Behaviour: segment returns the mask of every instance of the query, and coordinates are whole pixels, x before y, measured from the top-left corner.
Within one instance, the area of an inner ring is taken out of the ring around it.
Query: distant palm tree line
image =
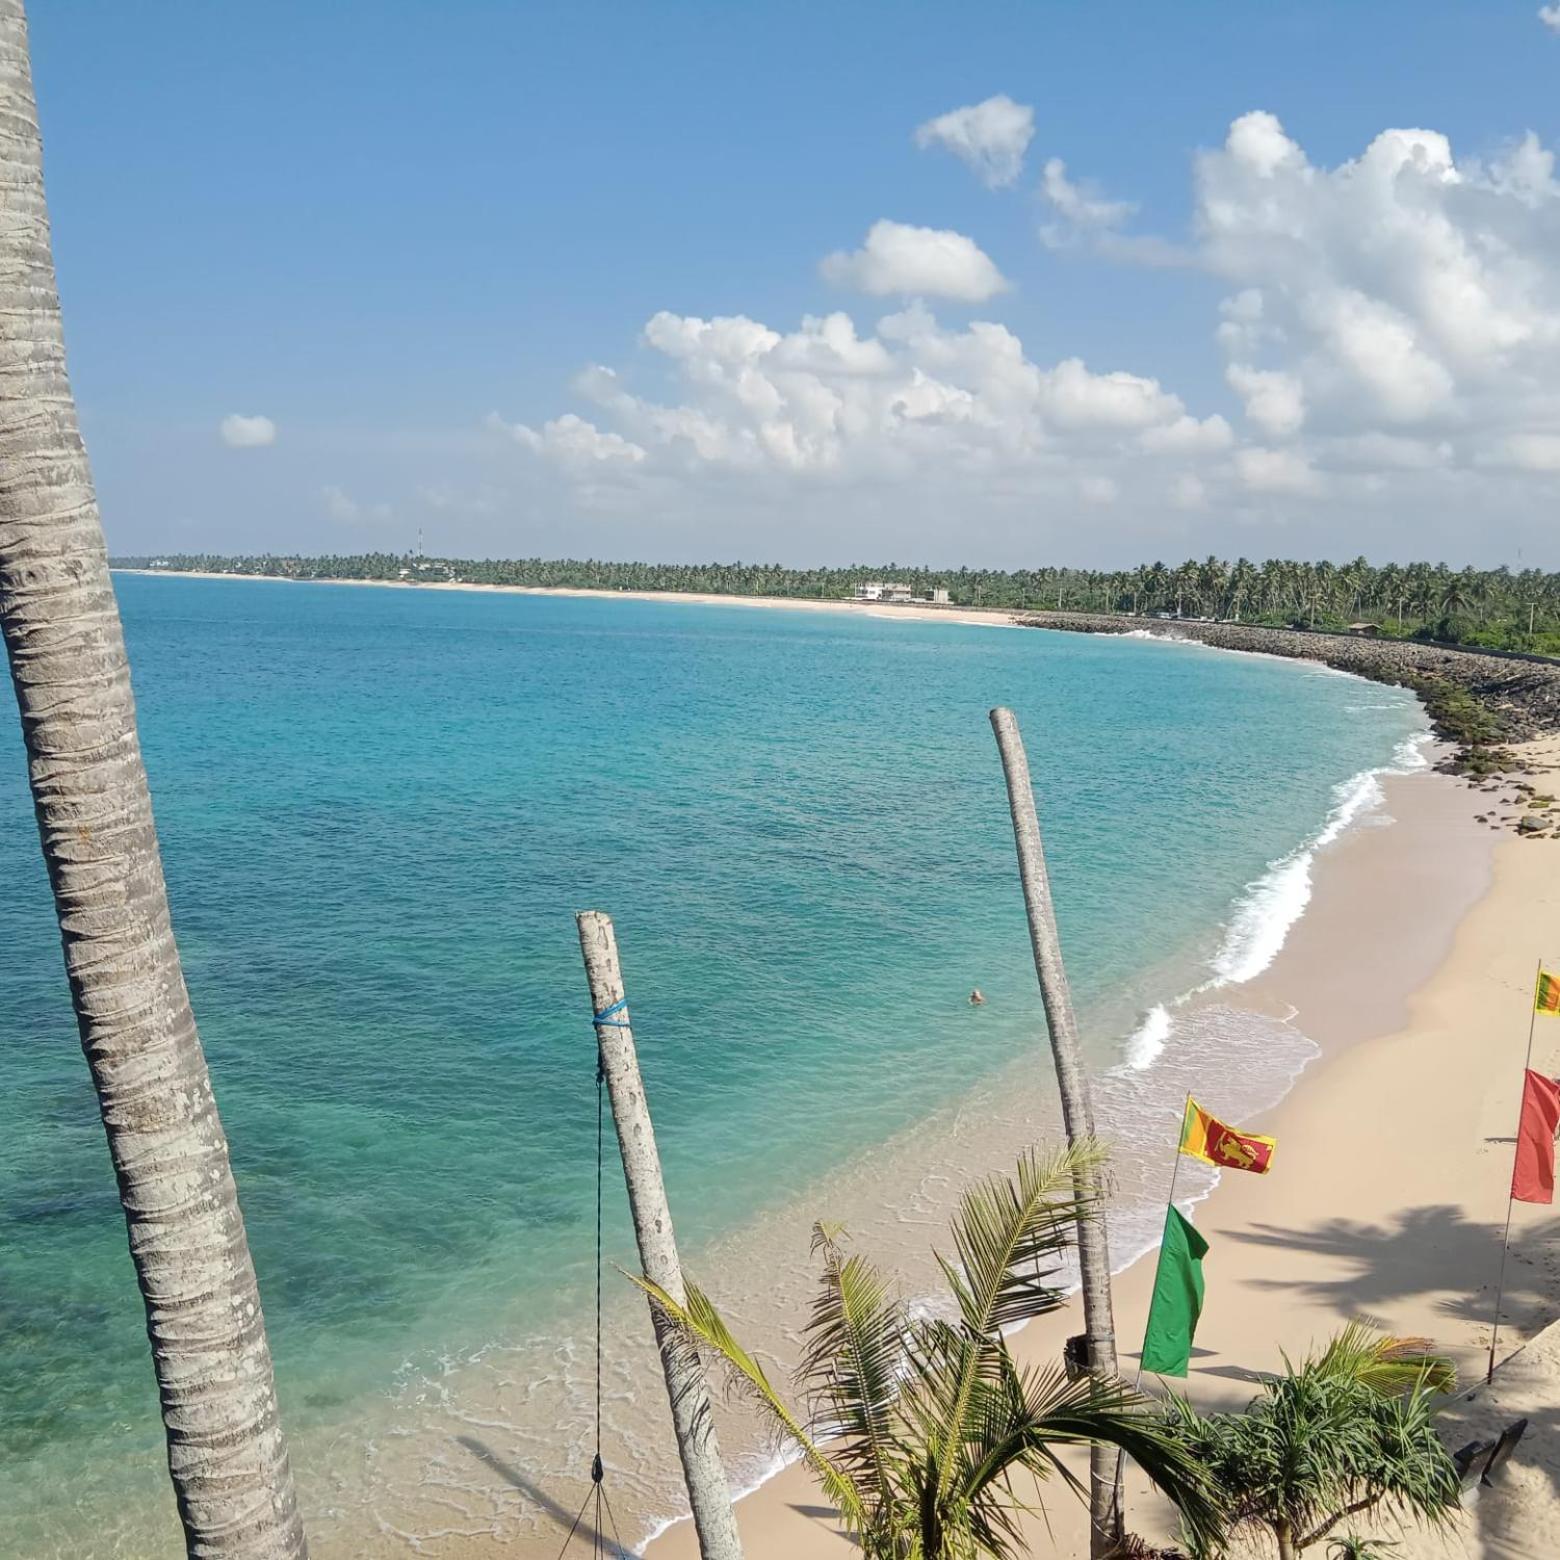
[[[1362,557],[1346,563],[1208,558],[1174,565],[1158,562],[1120,570],[1045,568],[1008,571],[981,569],[937,570],[900,564],[796,569],[775,564],[731,563],[667,564],[589,560],[423,558],[382,552],[321,557],[184,555],[116,559],[117,566],[307,579],[460,581],[480,584],[711,593],[828,599],[849,598],[856,583],[868,579],[902,580],[918,594],[946,588],[953,605],[1214,617],[1258,624],[1335,628],[1359,621],[1375,623],[1383,633],[1504,649],[1560,653],[1560,572],[1461,569],[1425,562],[1373,566]]]

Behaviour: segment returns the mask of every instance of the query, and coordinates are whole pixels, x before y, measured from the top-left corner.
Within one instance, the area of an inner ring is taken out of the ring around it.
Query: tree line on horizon
[[[745,562],[677,564],[567,559],[466,559],[379,553],[316,556],[185,554],[115,558],[114,566],[311,580],[445,581],[492,585],[846,599],[864,579],[901,581],[919,595],[946,588],[952,605],[1216,618],[1268,626],[1338,629],[1369,621],[1386,635],[1542,654],[1560,654],[1560,571],[1460,568],[1426,562],[1374,566],[1361,556],[1347,562],[1208,558],[1111,570],[1053,567],[1017,570],[939,569],[898,564],[803,568]]]

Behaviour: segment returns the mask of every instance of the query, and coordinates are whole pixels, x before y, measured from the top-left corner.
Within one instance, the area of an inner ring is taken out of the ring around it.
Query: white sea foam
[[[1270,868],[1262,878],[1250,885],[1227,926],[1224,943],[1211,962],[1216,985],[1241,983],[1251,980],[1273,962],[1310,900],[1312,854],[1308,849]]]
[[[1203,989],[1249,981],[1271,965],[1310,902],[1312,890],[1312,872],[1316,851],[1335,842],[1350,828],[1378,813],[1384,801],[1382,776],[1420,771],[1429,764],[1424,749],[1429,736],[1417,735],[1400,742],[1389,764],[1360,772],[1334,788],[1334,805],[1318,834],[1289,854],[1271,863],[1264,875],[1249,885],[1228,922],[1222,944],[1210,963],[1215,977]]]
[[[1434,737],[1421,732],[1400,741],[1388,764],[1357,773],[1334,788],[1333,806],[1317,833],[1289,854],[1274,861],[1260,878],[1249,884],[1230,915],[1219,948],[1209,962],[1213,977],[1170,1001],[1150,1007],[1125,1042],[1117,1074],[1131,1075],[1156,1067],[1176,1029],[1176,1012],[1190,1000],[1219,988],[1251,980],[1271,966],[1309,904],[1312,892],[1312,871],[1317,850],[1335,842],[1351,827],[1369,823],[1390,824],[1393,820],[1383,810],[1382,776],[1414,773],[1429,767],[1426,748]]]
[[[1151,1067],[1164,1051],[1173,1027],[1171,1015],[1165,1004],[1156,1004],[1144,1017],[1140,1024],[1127,1041],[1124,1065],[1128,1070],[1141,1071]]]

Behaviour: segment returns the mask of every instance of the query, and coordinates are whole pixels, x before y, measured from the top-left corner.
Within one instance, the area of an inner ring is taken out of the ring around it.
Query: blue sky
[[[1163,553],[1354,553],[1548,562],[1560,489],[1560,367],[1560,190],[1545,159],[1560,135],[1560,14],[1548,25],[1533,5],[661,5],[88,3],[33,5],[33,52],[72,372],[116,550],[400,550],[424,528],[430,550],[462,553],[1107,564]],[[1002,94],[1032,118],[1017,177],[994,189],[922,124]],[[925,272],[922,250],[958,238],[1005,287]],[[1360,177],[1344,167],[1394,127],[1438,133],[1450,147],[1393,142]],[[824,349],[802,322],[842,311],[853,323],[849,350]],[[740,333],[691,329],[723,318],[753,323]]]

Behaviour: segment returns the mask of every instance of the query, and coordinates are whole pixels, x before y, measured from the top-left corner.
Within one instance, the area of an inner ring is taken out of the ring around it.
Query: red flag
[[[1511,1192],[1513,1199],[1532,1203],[1551,1204],[1554,1196],[1556,1157],[1556,1134],[1560,1124],[1560,1084],[1529,1069],[1526,1073]]]

